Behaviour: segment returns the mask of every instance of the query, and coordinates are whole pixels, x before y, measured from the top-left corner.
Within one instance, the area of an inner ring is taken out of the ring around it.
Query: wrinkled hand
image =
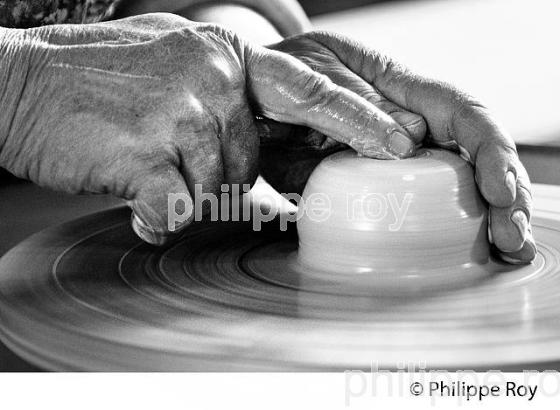
[[[527,263],[536,256],[536,248],[530,225],[532,203],[530,182],[526,171],[519,160],[514,143],[507,133],[492,117],[485,107],[471,97],[447,84],[415,75],[387,57],[339,35],[322,32],[314,32],[287,39],[269,47],[294,56],[316,71],[325,74],[336,84],[354,92],[391,117],[404,128],[415,142],[420,142],[428,132],[431,141],[441,147],[457,150],[474,165],[479,189],[489,204],[490,240],[494,243],[503,259],[511,263]],[[343,144],[313,130],[267,121],[268,131],[261,150],[261,171],[267,180],[281,192],[300,192],[314,167],[328,154],[344,148]]]
[[[22,31],[0,29],[0,131],[0,164],[18,176],[27,178],[41,185],[73,193],[110,193],[125,199],[133,210],[133,227],[137,234],[150,243],[161,244],[184,226],[167,226],[168,194],[174,193],[190,199],[179,212],[192,213],[194,186],[200,184],[202,193],[213,193],[219,197],[221,184],[253,184],[258,172],[259,135],[255,118],[257,114],[279,122],[311,127],[367,155],[377,154],[393,158],[414,154],[414,145],[399,133],[405,131],[390,117],[352,92],[340,87],[291,56],[245,43],[232,33],[215,25],[197,24],[172,14],[151,14],[105,23],[77,26],[52,26]]]

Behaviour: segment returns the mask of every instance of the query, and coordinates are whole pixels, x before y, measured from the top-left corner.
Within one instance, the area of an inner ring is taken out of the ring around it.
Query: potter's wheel
[[[557,189],[537,187],[534,231],[540,253],[532,265],[519,267],[493,262],[495,273],[473,286],[442,292],[392,297],[344,294],[323,289],[298,270],[293,258],[298,243],[295,228],[282,233],[275,222],[267,223],[261,232],[252,232],[250,223],[196,223],[182,241],[162,250],[140,243],[129,228],[129,210],[119,209],[93,215],[37,234],[9,252],[0,262],[0,317],[2,341],[27,360],[46,369],[83,370],[308,370],[369,368],[373,364],[394,369],[401,363],[424,363],[433,368],[495,368],[560,360],[560,196]]]

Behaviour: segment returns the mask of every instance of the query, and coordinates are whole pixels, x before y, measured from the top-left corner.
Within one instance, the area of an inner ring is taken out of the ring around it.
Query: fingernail
[[[133,212],[131,216],[131,223],[133,230],[141,239],[150,244],[155,245],[161,245],[166,242],[167,236],[166,234],[157,231],[152,228],[141,219]]]
[[[490,244],[494,244],[492,232],[492,225],[491,218],[491,214],[492,213],[488,212],[487,217],[487,224],[488,240]]]
[[[382,147],[376,142],[371,142],[367,141],[363,146],[360,154],[368,158],[385,159],[397,159],[394,155],[385,151],[383,147]]]
[[[529,230],[528,236],[526,240],[531,246],[533,251],[535,255],[537,254],[537,250],[536,243],[531,232]]]
[[[524,242],[527,237],[528,233],[528,222],[526,214],[521,210],[515,210],[511,216],[511,220],[516,226]]]
[[[415,146],[414,142],[410,138],[398,131],[394,131],[389,137],[388,146],[389,151],[401,158],[407,157],[411,156],[414,151]]]
[[[505,183],[506,187],[510,192],[514,200],[516,196],[516,178],[515,174],[511,171],[507,171],[505,178]]]
[[[513,258],[502,253],[501,255],[500,253],[500,258],[504,261],[510,264],[517,265],[530,263],[525,261],[524,261],[514,258]]]
[[[536,256],[537,252],[536,242],[535,241],[531,230],[530,227],[529,227],[527,231],[526,244],[528,244],[531,248],[534,255]]]
[[[527,237],[523,246],[520,250],[511,254],[500,253],[500,257],[506,262],[518,265],[531,263],[535,258],[537,254],[537,247],[532,235],[529,230]]]
[[[472,163],[472,161],[471,157],[469,153],[463,146],[459,145],[458,146],[459,150],[459,154],[461,158],[470,163]]]

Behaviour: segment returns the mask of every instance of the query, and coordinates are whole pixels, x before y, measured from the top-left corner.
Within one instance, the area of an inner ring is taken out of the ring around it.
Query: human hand
[[[471,97],[448,84],[415,75],[391,59],[339,35],[323,32],[313,32],[287,39],[269,47],[296,57],[316,71],[326,75],[335,83],[358,94],[389,115],[405,129],[414,141],[420,142],[428,131],[431,142],[442,147],[455,150],[474,165],[476,178],[480,191],[489,204],[489,235],[504,260],[511,263],[527,263],[534,259],[537,251],[530,224],[532,206],[531,187],[527,173],[519,160],[513,140],[491,115],[485,107]],[[313,168],[327,155],[345,146],[313,130],[267,121],[268,134],[261,149],[261,172],[273,186],[283,192],[301,191]]]
[[[203,193],[221,194],[221,184],[252,184],[257,176],[259,139],[255,118],[256,114],[281,122],[311,127],[367,155],[374,153],[392,158],[413,155],[415,146],[402,133],[407,134],[393,119],[357,95],[336,85],[292,56],[245,43],[232,33],[215,25],[197,24],[172,14],[151,14],[99,24],[42,27],[23,31],[0,29],[0,91],[0,107],[0,164],[18,176],[27,178],[43,186],[74,193],[109,193],[125,199],[133,210],[133,228],[142,239],[155,244],[163,243],[191,221],[193,213],[192,195],[199,184]],[[178,212],[190,215],[182,226],[168,226],[168,196],[171,192],[189,199]]]

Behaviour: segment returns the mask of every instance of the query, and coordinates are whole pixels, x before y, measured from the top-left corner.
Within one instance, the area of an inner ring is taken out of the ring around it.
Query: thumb
[[[133,210],[131,223],[134,231],[145,242],[155,245],[161,245],[178,236],[179,232],[191,223],[194,215],[192,198],[182,176],[175,167],[170,167],[159,171],[143,179],[135,194],[134,199],[127,203]]]
[[[256,108],[262,115],[277,121],[303,125],[314,129],[340,142],[348,145],[365,156],[384,159],[393,159],[414,156],[415,144],[406,130],[391,117],[357,94],[332,82],[328,77],[318,73],[296,58],[283,53],[258,47],[248,47],[245,56],[248,90]]]

